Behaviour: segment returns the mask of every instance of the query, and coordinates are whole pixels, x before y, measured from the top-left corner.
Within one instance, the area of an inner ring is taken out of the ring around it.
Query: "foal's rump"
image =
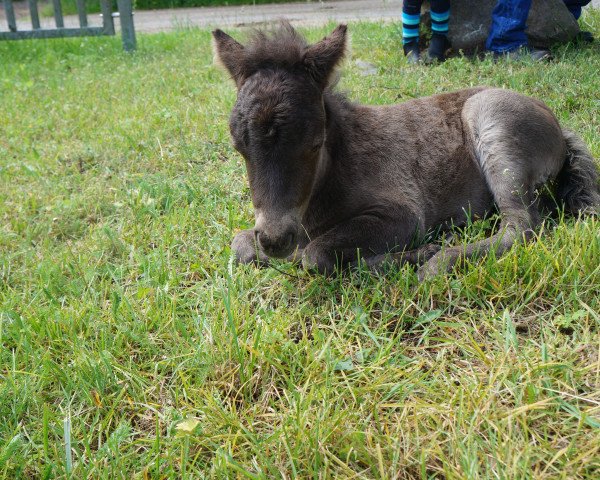
[[[474,156],[486,177],[499,175],[514,188],[525,194],[522,188],[544,184],[548,179],[555,177],[564,163],[566,152],[566,146],[560,125],[552,112],[540,101],[509,90],[495,89],[487,89],[466,100],[462,113],[463,121],[470,136]]]
[[[403,116],[413,119],[420,118],[423,124],[418,127],[427,140],[420,138],[418,143],[404,140],[403,145],[415,157],[422,151],[429,159],[415,163],[413,171],[418,173],[422,193],[419,207],[415,209],[424,220],[425,230],[447,223],[462,224],[467,216],[482,216],[497,208],[511,224],[518,224],[520,229],[533,228],[539,221],[537,189],[549,182],[553,183],[555,200],[564,205],[566,212],[574,214],[582,210],[597,211],[600,201],[597,167],[584,142],[575,134],[561,127],[553,112],[541,101],[509,90],[483,87],[477,87],[408,102],[400,107]]]
[[[558,200],[563,201],[568,211],[572,213],[598,205],[600,197],[598,193],[597,171],[593,158],[584,143],[577,135],[561,127],[553,112],[541,101],[509,90],[495,89],[486,89],[469,98],[465,103],[462,114],[464,124],[470,136],[474,156],[481,169],[496,203],[502,209],[512,211],[527,208],[530,214],[537,214],[532,206],[537,188],[549,181],[557,180],[556,196]],[[535,220],[529,219],[532,224]]]
[[[461,246],[452,247],[437,253],[426,262],[417,274],[420,280],[450,268],[460,259],[480,257],[493,249],[500,256],[518,242],[532,238],[534,230],[540,220],[540,200],[537,195],[537,188],[551,181],[555,186],[555,199],[563,203],[567,212],[590,211],[597,212],[600,205],[600,192],[598,186],[598,172],[594,160],[582,140],[572,132],[561,128],[555,116],[546,105],[539,101],[508,90],[486,89],[468,98],[465,102],[461,113],[466,143],[470,145],[472,157],[501,215],[500,228],[493,236]]]

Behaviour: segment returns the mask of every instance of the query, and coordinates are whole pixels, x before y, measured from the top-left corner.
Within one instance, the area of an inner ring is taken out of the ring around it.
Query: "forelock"
[[[281,22],[277,28],[269,32],[259,31],[254,31],[245,48],[246,55],[245,56],[246,71],[255,71],[262,68],[275,67],[292,68],[300,64],[303,60],[306,49],[308,45],[304,38],[298,34],[294,28],[287,22]]]

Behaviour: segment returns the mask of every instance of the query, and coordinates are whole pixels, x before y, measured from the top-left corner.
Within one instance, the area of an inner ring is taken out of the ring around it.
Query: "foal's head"
[[[278,30],[270,35],[258,31],[245,47],[220,30],[213,31],[216,56],[230,74],[237,86],[238,96],[230,118],[230,129],[234,146],[245,158],[256,219],[255,229],[259,245],[268,256],[285,257],[294,250],[301,227],[300,223],[308,204],[322,155],[321,151],[325,138],[325,114],[323,96],[337,64],[342,59],[346,46],[346,25],[339,25],[329,36],[311,46],[288,24],[283,24]]]

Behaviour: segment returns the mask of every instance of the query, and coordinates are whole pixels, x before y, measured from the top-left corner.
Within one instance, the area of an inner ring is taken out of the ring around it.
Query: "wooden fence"
[[[85,0],[76,0],[79,23],[79,27],[65,27],[60,0],[52,0],[54,15],[55,28],[41,27],[37,0],[28,0],[28,4],[30,16],[31,30],[22,30],[18,28],[14,7],[12,0],[3,0],[5,13],[9,31],[0,31],[0,40],[34,39],[68,37],[115,35],[114,16],[111,6],[111,0],[100,0],[102,16],[102,26],[89,26],[85,5]],[[123,47],[127,52],[136,49],[136,41],[131,0],[117,0],[118,12],[121,28]]]

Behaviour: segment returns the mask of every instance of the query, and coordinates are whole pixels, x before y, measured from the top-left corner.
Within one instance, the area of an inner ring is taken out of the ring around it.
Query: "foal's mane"
[[[287,21],[281,21],[277,27],[268,31],[258,30],[254,30],[251,34],[248,42],[245,47],[245,62],[247,70],[254,70],[270,66],[278,66],[292,68],[300,64],[303,60],[308,43]]]
[[[303,65],[306,52],[310,45],[302,35],[298,33],[287,20],[283,20],[268,30],[254,29],[250,34],[244,49],[243,70],[248,73],[257,71],[262,68],[279,67],[292,70],[296,67]],[[325,88],[325,93],[332,93],[340,80],[341,75],[339,69],[334,69]],[[335,96],[341,100],[346,98],[345,94],[336,93]]]

